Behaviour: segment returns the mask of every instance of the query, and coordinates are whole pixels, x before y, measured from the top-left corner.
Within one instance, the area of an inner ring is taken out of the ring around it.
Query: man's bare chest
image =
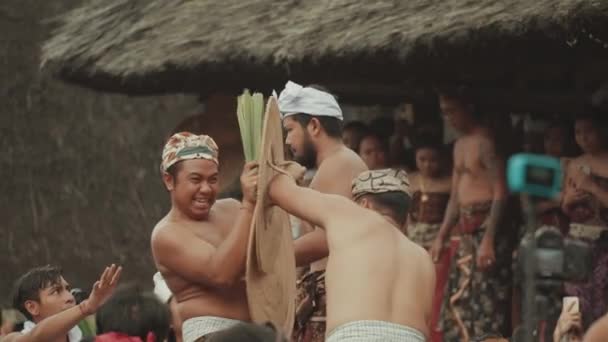
[[[193,232],[195,237],[205,241],[212,245],[216,247],[223,242],[229,233],[231,227],[228,223],[224,222],[205,222],[207,223],[192,227]]]

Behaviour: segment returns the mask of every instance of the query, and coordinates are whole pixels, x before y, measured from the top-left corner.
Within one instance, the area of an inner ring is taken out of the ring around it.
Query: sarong
[[[461,208],[459,225],[460,237],[450,269],[447,291],[442,307],[441,324],[445,342],[456,341],[469,342],[473,337],[489,333],[500,333],[506,336],[510,335],[510,317],[512,278],[511,260],[514,237],[508,236],[513,233],[508,227],[502,226],[497,230],[495,238],[495,251],[496,261],[492,268],[483,272],[477,269],[476,260],[479,247],[485,232],[483,224],[489,213],[491,206],[491,201]]]
[[[425,342],[426,340],[423,334],[417,330],[406,326],[389,322],[370,320],[363,320],[347,323],[336,328],[328,335],[326,342]]]
[[[430,328],[430,342],[443,342],[443,334],[440,324],[441,314],[441,310],[444,299],[449,278],[450,265],[458,246],[460,240],[459,237],[452,237],[448,243],[444,248],[439,260],[435,263],[436,277],[436,286],[433,299]]]
[[[426,223],[419,222],[415,223],[408,224],[407,231],[407,235],[410,240],[422,247],[429,249],[437,236],[440,228],[441,224],[432,224]]]
[[[570,237],[585,242],[589,244],[592,249],[592,259],[591,272],[587,281],[578,283],[566,283],[565,287],[566,293],[570,296],[575,296],[579,297],[579,307],[582,314],[583,324],[585,331],[594,322],[605,314],[608,309],[608,227],[589,226],[577,224],[571,224],[570,233]]]
[[[199,342],[204,341],[206,336],[212,333],[230,328],[242,322],[231,319],[211,316],[205,316],[201,317],[197,317],[191,318],[183,322],[182,328],[183,342]]]
[[[295,324],[293,335],[293,342],[321,342],[325,341],[326,320],[326,303],[325,280],[325,271],[307,272],[302,278],[297,281],[297,294],[296,299],[297,303]]]

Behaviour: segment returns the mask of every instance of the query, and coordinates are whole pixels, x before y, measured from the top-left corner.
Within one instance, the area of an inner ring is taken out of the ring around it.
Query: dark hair
[[[58,267],[50,265],[34,268],[33,268],[19,278],[15,283],[13,291],[13,307],[19,311],[29,320],[33,318],[25,307],[25,302],[30,300],[38,302],[40,301],[40,291],[50,286],[58,284],[61,282],[62,270]]]
[[[475,101],[473,100],[473,96],[471,91],[469,87],[462,85],[458,86],[445,86],[437,87],[436,90],[439,95],[447,99],[456,101],[464,105],[474,105]]]
[[[182,162],[180,160],[169,167],[166,171],[169,175],[171,175],[175,183],[177,180],[177,175],[181,169]]]
[[[343,125],[343,130],[351,130],[351,129],[361,133],[363,133],[367,131],[367,125],[364,123],[360,121],[351,121]]]
[[[362,197],[369,199],[373,204],[380,207],[391,211],[391,217],[401,226],[405,224],[410,204],[410,196],[403,192],[399,191],[389,191],[391,192],[366,194]]]
[[[273,325],[269,323],[262,325],[246,323],[239,323],[233,327],[206,336],[205,341],[212,342],[239,342],[243,341],[256,342],[287,342],[287,340]]]
[[[365,139],[372,138],[377,140],[380,144],[383,151],[387,154],[388,154],[389,150],[389,146],[387,141],[384,139],[378,134],[374,132],[368,131],[363,134],[359,140],[356,150],[357,154],[360,154],[360,151],[362,143]]]
[[[478,121],[482,120],[483,118],[476,106],[476,102],[472,93],[471,89],[467,86],[455,86],[449,87],[443,87],[437,88],[438,95],[444,98],[449,100],[458,102],[460,105],[471,108],[470,113],[475,120]]]
[[[604,145],[608,142],[608,116],[605,112],[598,108],[592,106],[588,106],[585,108],[575,116],[575,121],[583,120],[587,120],[592,122],[595,127],[598,131]]]
[[[167,305],[161,302],[153,293],[147,292],[142,292],[137,285],[127,285],[117,290],[113,297],[104,305],[101,307],[96,316],[96,322],[98,334],[113,332],[123,333],[132,336],[139,336],[144,342],[149,332],[153,332],[157,341],[162,341],[166,339],[168,335],[170,327],[170,313]]]
[[[324,116],[318,116],[300,113],[290,116],[292,118],[296,121],[304,128],[308,125],[313,118],[317,119],[320,123],[321,126],[329,137],[341,139],[342,135],[342,129],[343,124],[342,120],[334,117]]]
[[[370,122],[368,126],[370,131],[374,133],[380,137],[384,137],[387,141],[389,137],[393,135],[395,129],[394,120],[388,117],[377,117]]]
[[[424,148],[432,149],[441,153],[444,149],[444,145],[436,138],[431,135],[419,135],[414,138],[413,145],[414,150],[417,151],[420,149],[426,149]]]
[[[601,129],[605,129],[608,123],[608,119],[606,113],[605,113],[599,109],[592,106],[587,106],[580,112],[575,115],[575,120],[588,120],[599,126]]]

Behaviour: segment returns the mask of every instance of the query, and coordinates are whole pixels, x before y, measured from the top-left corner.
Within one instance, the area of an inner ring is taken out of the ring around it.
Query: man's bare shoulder
[[[325,178],[330,177],[335,180],[335,177],[343,177],[347,174],[353,173],[356,176],[362,172],[367,170],[367,166],[359,156],[353,151],[345,147],[344,149],[326,159],[320,164],[314,178]]]
[[[172,226],[177,224],[176,222],[172,222],[168,215],[164,217],[154,226],[151,237],[153,241],[159,234],[163,235]]]
[[[434,279],[435,271],[435,265],[429,253],[426,249],[410,240],[410,239],[404,236],[403,237],[406,241],[407,248],[404,248],[404,252],[410,260],[415,260],[415,264],[419,266],[419,271],[421,275],[425,277],[429,277]]]
[[[336,153],[331,157],[324,160],[320,165],[319,169],[324,168],[351,168],[368,169],[365,163],[358,154],[348,148],[344,147]]]
[[[188,231],[184,229],[179,229],[180,224],[165,217],[159,221],[152,231],[151,239],[151,243],[153,251],[159,248],[165,247],[169,247],[174,244],[182,238],[187,235],[188,235]]]
[[[608,313],[594,323],[592,325],[587,332],[584,337],[583,342],[595,342],[604,341],[608,340]]]
[[[238,200],[231,198],[227,198],[225,199],[221,199],[216,201],[214,205],[214,209],[217,209],[223,212],[229,211],[238,211],[241,205],[241,204]]]

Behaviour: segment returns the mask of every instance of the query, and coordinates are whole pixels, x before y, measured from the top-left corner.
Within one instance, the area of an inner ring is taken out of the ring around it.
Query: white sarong
[[[225,318],[210,316],[204,316],[200,317],[191,318],[183,322],[182,328],[183,342],[193,342],[200,338],[215,332],[228,329],[242,322],[241,321]]]
[[[426,340],[423,334],[417,330],[406,326],[388,322],[371,320],[363,320],[346,323],[334,329],[326,338],[326,342],[425,342]]]

